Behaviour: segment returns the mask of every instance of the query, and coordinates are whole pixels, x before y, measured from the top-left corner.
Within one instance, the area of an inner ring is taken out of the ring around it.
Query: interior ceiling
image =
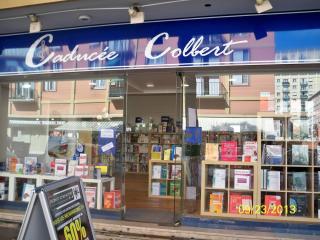
[[[129,75],[128,76],[127,81],[128,79],[128,94],[142,94],[140,93],[149,94],[153,94],[176,93],[176,81],[177,77],[175,73],[176,72],[170,72],[165,71],[161,72],[155,72],[151,74],[137,73],[133,73]],[[153,87],[147,87],[148,84],[153,84]]]
[[[69,0],[71,1],[25,7],[0,10],[0,34],[7,34],[29,32],[29,20],[26,15],[35,14],[39,15],[42,25],[42,30],[47,30],[94,25],[118,23],[128,23],[130,19],[126,8],[134,4],[141,6],[148,4],[171,2],[172,3],[141,7],[145,14],[145,21],[153,21],[157,20],[202,17],[219,16],[245,14],[256,14],[255,6],[255,0],[160,0],[89,0]],[[267,13],[273,13],[297,11],[311,11],[320,10],[320,0],[269,0],[274,8]],[[81,15],[89,15],[92,20],[84,22],[77,19]],[[103,8],[124,8],[122,9],[114,9],[96,10]],[[56,12],[51,14],[43,14],[49,12]],[[206,8],[205,4],[212,4]],[[95,8],[95,10],[88,10],[88,8]],[[19,19],[6,19],[17,17]],[[69,11],[67,12],[59,12],[61,11]]]

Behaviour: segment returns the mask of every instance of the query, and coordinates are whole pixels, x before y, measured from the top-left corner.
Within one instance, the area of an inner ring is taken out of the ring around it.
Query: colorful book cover
[[[16,164],[16,168],[15,172],[19,174],[23,174],[24,165],[22,163],[18,163]]]
[[[178,164],[172,164],[170,167],[170,179],[181,179],[182,173],[182,166]]]
[[[236,189],[240,189],[249,190],[251,187],[251,170],[247,169],[235,169],[234,172],[234,188]]]
[[[34,184],[24,183],[23,187],[22,196],[22,201],[27,202],[29,202],[31,199],[32,195],[34,192],[35,186]]]
[[[258,159],[258,153],[257,142],[255,141],[245,141],[243,147],[243,162],[256,162]]]
[[[224,161],[237,161],[237,142],[235,141],[224,141],[222,142],[221,143],[221,160]]]
[[[160,195],[162,196],[166,196],[167,194],[167,183],[165,182],[161,182],[160,185]]]
[[[307,189],[307,184],[306,177],[307,173],[305,172],[292,172],[292,190],[297,191],[306,191]]]
[[[24,174],[28,175],[29,174],[36,174],[37,157],[25,157],[24,160]]]
[[[174,154],[172,160],[181,161],[182,153],[182,147],[180,146],[175,146],[175,149]]]
[[[295,165],[308,165],[309,163],[308,145],[292,145],[292,164]]]
[[[113,192],[115,197],[114,200],[114,208],[121,208],[121,191],[119,190],[114,190],[110,192]]]
[[[151,159],[156,160],[161,160],[162,150],[162,146],[160,145],[152,145],[151,152]]]
[[[115,192],[104,192],[104,208],[109,209],[113,209],[115,205]]]
[[[304,194],[293,194],[289,195],[289,206],[295,206],[296,211],[295,212],[295,213],[289,215],[296,216],[307,216],[307,207],[308,205],[307,200],[307,196]]]
[[[223,192],[214,192],[210,194],[209,211],[210,212],[216,214],[221,214],[223,212],[223,208],[224,194]]]
[[[151,195],[155,196],[159,196],[161,192],[160,191],[160,182],[152,182],[151,187]]]
[[[87,154],[81,153],[79,157],[79,165],[86,165],[87,163]]]
[[[215,143],[206,143],[205,155],[205,159],[207,160],[214,161],[218,161],[219,159],[219,144]]]
[[[55,159],[55,176],[66,176],[67,170],[67,160],[65,159]]]
[[[89,208],[95,208],[96,204],[96,187],[85,187],[85,192],[86,198],[88,205]]]
[[[161,175],[162,169],[161,171],[162,166],[160,165],[153,165],[152,170],[152,178],[155,179],[161,179]]]
[[[229,211],[229,213],[238,214],[239,214],[241,209],[240,208],[242,204],[242,196],[240,194],[236,193],[230,193]]]
[[[164,157],[163,155],[163,160],[170,160],[171,156],[171,149],[166,149],[163,151],[164,155],[163,153]]]
[[[180,196],[181,192],[181,182],[179,181],[170,181],[169,186],[169,195],[172,196]]]
[[[269,170],[271,171],[267,171],[266,176],[267,179],[266,180],[267,190],[280,191],[281,178],[280,180],[281,172],[279,171],[273,171]]]
[[[253,214],[251,213],[252,205],[252,196],[250,195],[241,195],[241,196],[242,201],[241,199],[242,204],[241,205],[242,209],[241,213],[246,214]]]
[[[277,165],[281,165],[283,162],[283,154],[282,145],[265,145],[265,153],[264,163],[266,164]]]
[[[265,201],[266,211],[265,215],[270,216],[281,216],[281,212],[277,211],[279,206],[283,206],[281,204],[281,196],[275,195],[265,195]]]
[[[82,177],[84,173],[84,166],[82,165],[77,165],[79,166],[75,166],[75,169],[74,176]]]
[[[167,179],[168,176],[167,175],[168,171],[167,166],[163,165],[162,167],[161,165],[161,179]]]
[[[212,184],[212,188],[219,188],[224,189],[226,186],[226,169],[219,168],[215,168],[214,170],[213,168],[213,175]]]

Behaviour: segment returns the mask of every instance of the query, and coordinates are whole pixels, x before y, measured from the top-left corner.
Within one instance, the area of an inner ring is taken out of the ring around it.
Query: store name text
[[[97,61],[112,60],[118,57],[120,54],[113,50],[110,50],[108,46],[105,47],[102,52],[78,53],[79,45],[74,46],[73,50],[65,55],[47,51],[46,41],[51,44],[53,41],[53,34],[45,34],[36,40],[30,47],[27,53],[25,61],[26,65],[32,68],[40,67],[51,61],[53,63],[65,63],[69,61]],[[152,38],[148,43],[145,49],[145,57],[151,59],[157,59],[166,55],[170,54],[173,58],[177,58],[181,56],[186,57],[190,56],[194,57],[199,56],[204,57],[212,54],[217,57],[221,55],[227,56],[233,52],[232,46],[239,44],[247,43],[247,40],[237,41],[230,40],[230,41],[219,46],[209,47],[203,47],[204,36],[197,38],[191,38],[189,42],[183,48],[173,47],[169,46],[162,51],[161,52],[157,51],[157,54],[153,54],[153,48],[157,40],[161,38],[165,40],[169,40],[169,35],[167,32],[163,32]],[[36,63],[34,61],[35,56],[40,58],[40,62]],[[36,51],[41,47],[40,54]]]

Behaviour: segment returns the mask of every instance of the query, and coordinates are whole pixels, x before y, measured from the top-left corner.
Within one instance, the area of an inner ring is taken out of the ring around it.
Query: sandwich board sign
[[[42,240],[46,239],[57,240],[96,240],[94,233],[89,210],[85,196],[82,182],[79,177],[70,177],[47,184],[41,187],[36,188],[34,193],[31,198],[19,233],[18,240]]]

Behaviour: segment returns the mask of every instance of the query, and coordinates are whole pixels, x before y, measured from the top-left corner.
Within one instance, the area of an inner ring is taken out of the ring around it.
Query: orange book
[[[209,207],[209,211],[213,213],[218,214],[222,213],[223,209],[223,199],[224,193],[222,192],[217,192],[210,194],[210,200]]]
[[[113,209],[115,204],[115,192],[104,192],[104,208],[111,209]]]
[[[114,190],[110,192],[104,192],[104,208],[111,209],[116,208],[120,208],[121,206],[121,191],[119,190]]]

